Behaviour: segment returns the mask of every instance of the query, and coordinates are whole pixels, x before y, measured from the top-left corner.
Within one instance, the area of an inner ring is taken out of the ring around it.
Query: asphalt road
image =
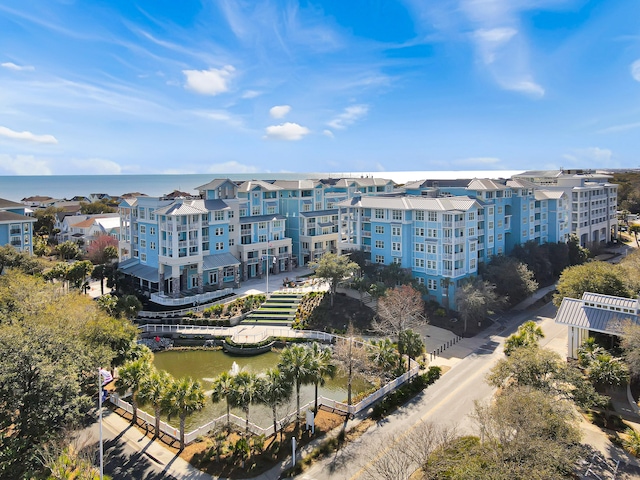
[[[503,357],[503,342],[523,321],[536,320],[542,327],[546,337],[540,341],[541,346],[566,351],[566,327],[557,325],[553,320],[556,310],[550,303],[534,311],[512,312],[501,318],[497,333],[465,340],[472,345],[473,352],[458,363],[438,381],[415,399],[370,429],[357,440],[348,444],[333,456],[317,463],[298,477],[305,480],[333,480],[382,478],[386,475],[400,479],[404,474],[397,465],[401,462],[395,450],[406,448],[405,439],[424,435],[423,424],[429,422],[447,428],[455,428],[457,434],[478,434],[473,420],[469,414],[474,410],[474,401],[489,401],[495,390],[486,384],[485,377],[498,360]],[[414,464],[405,468],[410,471],[418,466]],[[391,464],[395,465],[395,470],[391,471]]]

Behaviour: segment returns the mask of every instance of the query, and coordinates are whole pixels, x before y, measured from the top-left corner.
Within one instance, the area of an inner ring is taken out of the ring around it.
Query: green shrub
[[[445,317],[446,315],[446,310],[443,308],[439,308],[435,311],[435,315],[439,317]]]

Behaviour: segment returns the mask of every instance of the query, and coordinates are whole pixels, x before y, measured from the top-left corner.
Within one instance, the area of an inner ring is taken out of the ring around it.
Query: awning
[[[230,253],[226,252],[228,253],[223,253],[205,256],[203,258],[203,270],[210,270],[222,268],[229,266],[233,266],[240,265],[241,262],[234,256]]]
[[[128,265],[119,267],[124,274],[128,275],[155,283],[159,283],[159,278],[158,271],[156,268],[138,263],[133,263]]]

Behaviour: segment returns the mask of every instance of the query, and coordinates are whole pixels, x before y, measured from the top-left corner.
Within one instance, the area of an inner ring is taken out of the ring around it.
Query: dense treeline
[[[622,172],[613,174],[612,183],[618,184],[618,210],[625,210],[635,214],[640,213],[640,172]]]
[[[110,316],[88,297],[76,291],[66,292],[37,275],[28,275],[16,269],[5,268],[4,275],[0,276],[0,478],[30,478],[42,470],[45,452],[51,452],[67,430],[81,424],[97,402],[98,388],[98,368],[114,366],[126,360],[128,351],[135,345],[136,329],[128,320]]]

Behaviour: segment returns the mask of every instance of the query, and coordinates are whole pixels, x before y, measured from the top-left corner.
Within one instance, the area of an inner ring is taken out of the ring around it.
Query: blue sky
[[[548,0],[338,0],[334,1],[188,0],[86,0],[3,0],[0,4],[0,175],[59,174],[335,172],[374,172],[416,170],[514,170],[560,168],[616,168],[640,167],[640,3],[633,0],[598,1]]]

